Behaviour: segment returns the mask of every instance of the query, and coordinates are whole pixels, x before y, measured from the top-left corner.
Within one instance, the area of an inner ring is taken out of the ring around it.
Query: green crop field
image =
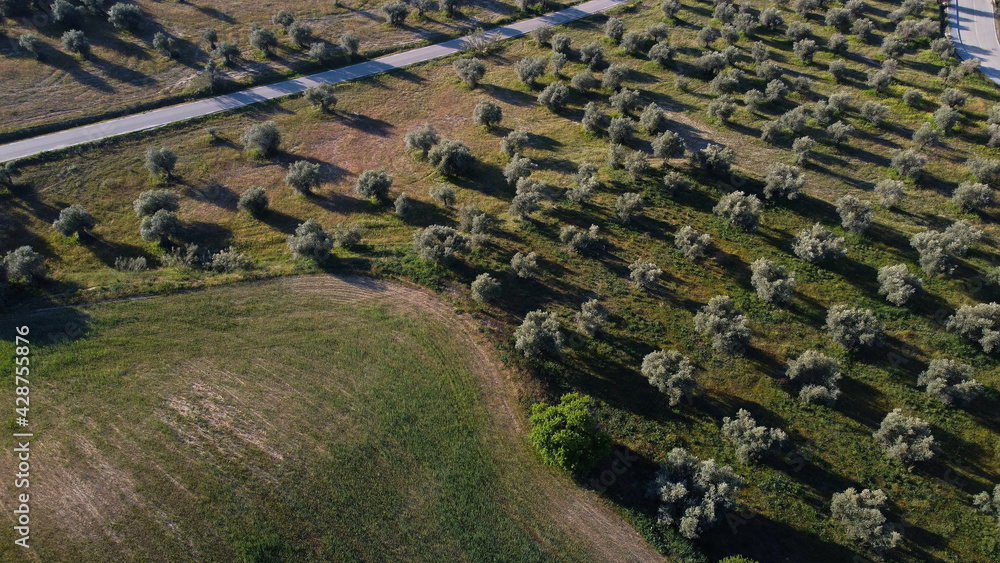
[[[0,319],[4,332],[19,322],[30,325],[33,358],[32,423],[32,552],[13,546],[10,526],[2,532],[1,561],[296,561],[485,560],[509,557],[521,561],[594,560],[615,543],[602,522],[570,506],[580,496],[567,479],[541,465],[514,430],[515,421],[501,405],[507,399],[488,363],[479,362],[468,334],[458,330],[451,310],[417,291],[368,281],[320,276],[232,286],[184,294]],[[13,473],[13,462],[4,457],[2,470]],[[3,486],[5,498],[14,492],[9,480]],[[641,542],[634,533],[623,544]]]
[[[721,39],[704,48],[695,37],[705,25],[720,29],[712,2],[684,1],[676,18],[664,18],[658,1],[645,0],[615,11],[630,31],[664,23],[676,58],[666,65],[626,53],[604,36],[605,15],[556,29],[572,38],[569,60],[557,76],[548,70],[533,87],[519,82],[514,66],[523,58],[548,56],[552,50],[528,38],[509,41],[481,57],[488,70],[475,90],[458,81],[451,58],[338,86],[336,111],[325,115],[297,97],[23,161],[10,189],[0,193],[0,247],[6,250],[29,244],[46,258],[49,274],[35,289],[16,288],[10,295],[22,310],[323,271],[349,272],[416,283],[440,292],[469,313],[497,346],[500,360],[516,373],[518,416],[537,400],[550,401],[571,390],[594,398],[596,418],[617,449],[639,459],[620,475],[609,458],[579,480],[582,488],[593,489],[660,552],[677,560],[712,561],[738,553],[763,561],[848,561],[855,557],[875,558],[832,517],[831,496],[850,487],[884,490],[886,524],[903,535],[888,559],[994,562],[1000,558],[996,521],[973,507],[972,497],[1000,483],[1000,363],[977,343],[946,329],[946,322],[961,306],[996,301],[1000,246],[996,204],[961,209],[951,197],[961,183],[973,180],[969,159],[1000,159],[987,120],[1000,95],[995,86],[973,71],[958,79],[959,61],[933,54],[928,37],[906,40],[889,87],[881,91],[867,83],[886,63],[877,41],[892,34],[894,2],[867,1],[863,16],[874,20],[876,40],[869,44],[849,33],[847,54],[831,54],[824,14],[838,2],[800,14],[782,4],[785,28],[738,36],[731,67],[744,72],[732,93],[736,109],[727,122],[709,113],[712,77],[695,68],[701,55],[726,48]],[[651,167],[637,177],[607,164],[608,135],[586,132],[581,124],[587,102],[616,117],[608,88],[571,89],[565,107],[553,111],[537,103],[540,91],[585,69],[579,49],[594,40],[603,46],[607,61],[629,67],[625,87],[637,90],[641,108],[655,102],[692,153],[716,142],[735,151],[731,174],[710,175],[686,158],[652,158],[653,137],[640,127],[624,143],[630,153],[641,151]],[[736,498],[740,507],[694,541],[682,537],[676,527],[657,525],[657,502],[646,494],[658,466],[675,446],[732,467],[746,481]],[[132,201],[149,189],[168,189],[179,195],[182,229],[171,245],[196,244],[213,251],[230,247],[255,261],[249,271],[222,273],[179,265],[166,248],[143,241]],[[516,190],[502,175],[511,158],[500,151],[500,139],[516,128],[529,133],[521,154],[539,165],[530,178],[551,186],[551,193],[576,188],[573,176],[582,162],[599,166],[594,197],[582,204],[557,196],[523,220],[507,212]],[[414,250],[414,231],[432,225],[460,226],[458,208],[474,204],[497,220],[483,240],[446,266],[424,263]],[[898,408],[927,422],[936,442],[933,459],[908,465],[889,459],[873,437],[886,414]],[[729,356],[713,352],[712,341],[694,329],[694,315],[716,295],[730,295],[753,332],[746,354]],[[924,272],[910,238],[929,229],[942,230],[963,219],[983,233],[947,276]],[[842,363],[841,397],[832,405],[803,404],[785,367],[807,350],[821,351]],[[946,406],[917,386],[918,375],[939,357],[969,363],[985,391],[967,406]],[[477,163],[463,176],[447,177],[402,144],[406,132],[425,123],[468,146]],[[740,409],[789,435],[785,448],[757,463],[742,463],[719,427]],[[647,353],[674,349],[691,359],[698,393],[673,408],[639,371]],[[870,309],[886,331],[884,347],[852,352],[834,343],[824,328],[828,310],[839,304]],[[291,256],[287,238],[308,218],[332,232],[340,222],[364,227],[361,245],[336,249],[321,264]],[[513,333],[529,312],[554,312],[565,336],[563,355],[528,361],[515,349]],[[765,176],[774,163],[797,165],[792,142],[803,135],[818,142],[800,167],[806,183],[795,200],[764,198]],[[751,264],[763,256],[797,274],[793,300],[784,308],[761,300],[751,282]],[[794,253],[795,236],[818,222],[845,239],[846,256],[816,265]],[[879,293],[878,269],[897,263],[922,279],[926,294],[899,308]],[[940,96],[951,88],[967,96],[955,124],[936,143],[918,147],[913,133],[934,118]],[[737,190],[757,195],[762,201],[759,229],[747,233],[712,211],[720,199]],[[749,109],[742,99],[747,90],[766,90],[751,51],[760,40],[789,91],[784,98]],[[361,198],[354,189],[359,175],[380,168],[393,178],[390,200],[405,192],[414,200],[409,217],[396,215],[393,204]],[[252,159],[240,139],[247,126],[272,119],[283,136],[279,152],[271,159]],[[865,233],[845,232],[835,202],[847,193],[872,204],[873,223]],[[62,237],[51,224],[71,203],[85,206],[98,222],[85,239]],[[852,99],[834,118],[855,127],[852,136],[838,146],[815,113],[838,91]],[[576,312],[593,297],[610,311],[608,325],[593,339],[577,330]],[[302,159],[319,165],[320,181],[309,196],[296,193],[284,181],[290,165]],[[674,235],[687,224],[713,237],[706,256],[690,261],[674,245]],[[149,147],[169,147],[179,156],[172,181],[152,178],[143,163]],[[811,62],[800,60],[784,31],[791,22],[808,23],[819,48]],[[594,251],[573,253],[559,237],[563,226],[600,227]],[[761,139],[762,129],[796,107],[808,109],[799,132],[784,131],[772,143]],[[253,185],[265,188],[271,208],[257,220],[238,210],[237,198]],[[912,147],[928,159],[919,178],[904,177],[892,168],[893,154]],[[500,281],[500,298],[488,305],[472,301],[469,286],[484,271]],[[652,289],[638,290],[629,279],[629,265],[647,259],[664,271]],[[473,108],[484,98],[500,104],[504,119],[492,130],[473,124]],[[617,217],[616,200],[625,193],[641,193],[646,208],[629,224]],[[536,279],[522,279],[510,272],[512,255],[534,251],[539,259]],[[892,207],[879,204],[874,185],[885,179],[902,181],[906,196]],[[458,200],[447,208],[429,196],[430,188],[442,182],[454,186]],[[131,273],[114,268],[117,257],[144,257],[150,269]],[[667,192],[662,179],[675,172],[690,181],[690,187]],[[881,124],[861,113],[869,101],[888,108]],[[838,84],[827,70],[831,61],[844,60],[846,71]],[[909,21],[938,17],[930,3]],[[922,93],[920,101],[902,101],[908,89]],[[758,15],[769,3],[750,1],[751,12]]]

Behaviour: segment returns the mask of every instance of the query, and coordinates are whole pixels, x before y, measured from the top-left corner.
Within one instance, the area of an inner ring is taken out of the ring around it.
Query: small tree
[[[414,206],[414,199],[408,196],[407,192],[401,192],[393,202],[394,206],[395,214],[405,221],[411,216]]]
[[[708,117],[717,119],[722,123],[727,123],[737,109],[737,105],[729,95],[722,95],[710,102],[708,108]]]
[[[831,510],[833,518],[840,522],[849,538],[879,552],[894,548],[903,536],[889,525],[883,512],[887,503],[887,496],[879,489],[872,490],[864,489],[859,494],[853,486],[841,493],[835,493],[832,497]]]
[[[648,289],[656,285],[663,273],[654,263],[640,259],[637,259],[629,265],[630,273],[630,278],[637,289]]]
[[[583,70],[573,75],[571,79],[571,84],[573,88],[581,92],[584,92],[596,88],[599,84],[599,82],[590,70]],[[594,103],[592,102],[588,102],[588,106]]]
[[[869,101],[862,105],[861,110],[861,115],[863,119],[872,124],[877,126],[884,120],[888,113],[888,106],[873,101]]]
[[[552,37],[551,41],[552,51],[570,55],[571,53],[571,39],[567,34],[560,33]]]
[[[154,49],[162,55],[168,58],[173,58],[177,55],[175,43],[174,39],[161,32],[157,32],[154,36],[152,43]]]
[[[23,285],[31,285],[38,281],[46,275],[47,271],[44,257],[38,253],[30,246],[25,245],[6,253],[0,265],[0,273],[6,271],[6,280],[14,284]],[[0,276],[1,281],[4,276]]]
[[[170,239],[180,233],[182,226],[180,221],[175,213],[164,209],[160,209],[153,214],[142,219],[140,226],[140,234],[143,240],[147,242],[154,242],[158,243],[162,246],[166,246],[170,243]]]
[[[527,253],[517,252],[513,257],[510,264],[513,272],[518,278],[527,279],[534,279],[537,275],[537,256],[535,252],[531,252]]]
[[[78,238],[82,236],[96,225],[96,221],[90,213],[81,205],[75,204],[61,210],[59,217],[53,224],[53,228],[58,232],[65,237],[70,237],[75,234]]]
[[[623,21],[616,17],[611,17],[606,22],[604,28],[605,34],[612,42],[616,44],[620,42],[625,32],[625,25]]]
[[[680,249],[686,258],[693,261],[702,256],[711,243],[711,235],[706,233],[701,234],[689,225],[687,225],[679,230],[675,236],[675,246]]]
[[[445,140],[440,144],[432,148],[428,155],[429,162],[436,167],[439,174],[446,176],[462,176],[467,174],[475,164],[476,160],[469,147],[459,140]]]
[[[484,63],[475,57],[470,58],[462,58],[457,60],[453,63],[453,67],[456,73],[463,82],[471,88],[476,88],[485,75],[486,67]]]
[[[880,205],[886,209],[890,209],[898,205],[905,195],[904,187],[902,182],[895,180],[887,179],[879,182],[875,187],[874,192],[878,199]]]
[[[237,204],[238,209],[245,212],[254,217],[261,217],[266,211],[269,205],[269,200],[263,187],[253,186],[242,193]]]
[[[561,356],[564,339],[558,318],[555,313],[547,313],[541,310],[536,310],[527,314],[522,324],[514,332],[515,344],[515,349],[523,354],[525,358],[535,359],[543,355],[556,356]]]
[[[531,35],[539,47],[547,46],[549,45],[554,34],[552,27],[548,26],[540,26],[531,31]]]
[[[201,33],[201,40],[208,44],[208,50],[214,50],[219,39],[217,30],[213,27],[205,28]]]
[[[971,366],[948,359],[937,358],[931,361],[927,369],[918,376],[917,385],[926,388],[927,394],[937,399],[946,405],[957,404],[965,404],[976,398],[983,391],[984,386],[973,378],[974,370]]]
[[[404,142],[407,149],[411,151],[420,150],[424,158],[427,158],[428,154],[432,147],[440,142],[441,138],[436,129],[428,123],[423,124],[425,125],[409,130],[404,137]]]
[[[325,113],[331,112],[335,107],[338,101],[335,92],[336,88],[334,84],[326,83],[312,85],[304,91],[304,98],[314,107]]]
[[[724,417],[722,427],[722,436],[736,447],[736,454],[741,463],[748,464],[758,460],[769,450],[773,447],[780,446],[787,438],[787,434],[779,428],[768,428],[762,425],[757,425],[755,420],[747,410],[739,409],[736,418]]]
[[[363,229],[361,225],[355,224],[349,224],[341,222],[336,225],[332,234],[335,246],[343,248],[353,248],[358,246],[361,241],[363,233]]]
[[[850,194],[843,196],[836,201],[837,211],[841,218],[842,227],[848,232],[856,234],[862,234],[869,228],[873,220],[873,213],[871,204],[867,202],[863,202]]]
[[[470,246],[470,239],[451,227],[436,225],[431,225],[423,229],[418,229],[414,235],[414,249],[418,257],[424,262],[432,264],[448,265],[457,253],[468,250]]]
[[[142,25],[143,15],[139,7],[133,4],[117,3],[108,10],[108,21],[118,30],[134,32]]]
[[[628,115],[631,111],[637,107],[639,102],[639,92],[636,90],[630,90],[627,88],[622,88],[621,90],[609,97],[609,104],[624,115]]]
[[[793,52],[801,61],[807,64],[811,63],[818,48],[815,40],[809,39],[801,39],[793,43]]]
[[[647,55],[648,58],[663,67],[667,66],[673,60],[677,50],[675,45],[662,41],[651,47]]]
[[[147,150],[146,155],[145,166],[154,178],[164,176],[168,181],[172,179],[172,173],[177,160],[176,154],[171,150],[165,147],[152,147]]]
[[[876,442],[883,450],[887,458],[895,460],[905,464],[909,464],[930,459],[934,456],[933,448],[935,444],[928,424],[920,418],[910,417],[903,414],[902,409],[898,408],[887,414],[877,431],[872,435]]]
[[[736,191],[722,197],[719,202],[712,210],[715,214],[726,219],[734,226],[746,231],[753,232],[757,230],[760,214],[760,200],[754,195],[747,195],[741,191]]]
[[[298,49],[305,49],[312,41],[313,37],[311,27],[301,22],[293,22],[286,30],[291,44]]]
[[[313,187],[318,187],[320,183],[320,165],[303,160],[299,160],[290,165],[285,178],[286,183],[297,192],[304,195],[310,194]]]
[[[847,251],[843,248],[844,238],[835,236],[831,231],[825,228],[819,223],[815,223],[812,227],[800,231],[793,242],[793,250],[798,257],[812,264],[816,264],[834,258],[843,257]]]
[[[520,81],[527,86],[533,86],[538,78],[545,74],[547,64],[547,60],[543,57],[537,58],[526,57],[518,61],[515,65],[515,71]]]
[[[529,137],[527,132],[521,129],[517,129],[509,133],[502,139],[500,144],[501,152],[511,157],[520,152],[529,144]]]
[[[390,25],[396,27],[402,26],[402,25],[409,13],[409,11],[405,3],[396,1],[384,4],[380,9],[382,15],[386,18],[386,22]]]
[[[579,331],[590,337],[593,337],[602,330],[607,321],[608,313],[607,309],[601,305],[597,299],[590,299],[582,304],[581,309],[576,316],[576,322]]]
[[[842,121],[838,121],[828,126],[826,130],[827,134],[834,143],[838,147],[848,140],[850,136],[855,130],[854,126]]]
[[[882,326],[871,310],[851,308],[846,305],[835,305],[828,310],[825,327],[829,336],[833,341],[849,351],[856,350],[863,347],[877,347],[882,345],[884,334]]]
[[[560,404],[551,406],[541,403],[533,404],[531,419],[532,428],[529,438],[547,464],[556,465],[575,475],[583,475],[601,459],[611,451],[612,443],[610,437],[600,430],[597,422],[591,413],[593,406],[592,402],[588,397],[574,393],[570,393],[562,396]]]
[[[802,402],[809,403],[815,403],[819,402],[831,404],[841,395],[838,384],[841,377],[839,364],[836,360],[814,350],[808,350],[797,358],[788,362],[786,376],[800,387],[799,397]]]
[[[522,193],[516,195],[512,200],[508,208],[508,214],[513,218],[519,220],[523,220],[527,218],[533,213],[539,209],[541,197],[538,193]]]
[[[765,178],[765,183],[764,194],[767,199],[773,199],[785,197],[790,200],[797,199],[800,189],[805,185],[805,178],[800,169],[794,166],[790,166],[782,163],[771,164],[767,171]]]
[[[266,122],[253,124],[247,127],[241,139],[245,150],[253,157],[268,157],[276,153],[281,141],[281,135],[274,121],[268,121]]]
[[[945,134],[957,124],[960,118],[958,111],[946,105],[941,105],[933,114],[934,123],[943,134]]]
[[[700,168],[706,173],[712,175],[723,175],[728,174],[735,155],[731,148],[722,146],[717,144],[709,144],[704,148],[692,153],[691,160],[692,167]]]
[[[352,32],[346,32],[341,37],[340,46],[349,60],[353,58],[358,54],[360,46],[360,38]]]
[[[922,280],[909,272],[905,263],[891,266],[885,266],[879,269],[877,278],[880,285],[879,294],[886,296],[886,300],[896,306],[903,306],[913,298],[918,297],[924,293]]]
[[[386,200],[393,181],[385,170],[380,169],[378,170],[365,170],[359,176],[356,185],[356,190],[359,195],[364,198],[372,199],[377,201]]]
[[[43,58],[44,54],[45,43],[36,34],[27,33],[19,36],[18,44],[20,48],[28,52],[35,58],[39,60]]]
[[[796,164],[800,165],[804,165],[807,161],[817,143],[811,137],[806,136],[795,139],[792,146],[792,150],[796,157]]]
[[[481,303],[488,303],[496,300],[500,296],[501,284],[488,273],[483,273],[478,275],[471,285],[472,298]]]
[[[756,291],[759,298],[767,302],[785,305],[791,302],[796,284],[795,273],[788,274],[783,266],[777,264],[765,258],[760,258],[751,263],[751,282]]]
[[[278,41],[273,32],[269,29],[257,27],[251,29],[250,37],[249,41],[251,46],[261,52],[267,57],[273,56],[274,50],[278,45]]]
[[[605,70],[601,80],[603,87],[612,90],[618,90],[623,85],[629,74],[629,68],[621,64],[616,63],[611,65]]]
[[[475,106],[473,114],[474,122],[476,126],[484,127],[488,129],[492,129],[498,126],[502,119],[502,108],[496,103],[491,100],[483,99]]]
[[[641,214],[644,208],[644,202],[641,194],[629,192],[621,195],[616,199],[615,210],[617,215],[623,223],[628,224],[632,222],[636,215]]]
[[[591,249],[598,241],[598,235],[599,229],[597,225],[593,225],[588,229],[584,230],[571,225],[566,225],[561,228],[560,233],[560,241],[567,245],[569,250],[576,253],[583,253]]]
[[[536,164],[528,158],[520,156],[519,154],[514,154],[513,158],[505,167],[502,173],[509,184],[514,185],[522,178],[526,178],[530,176],[533,171],[537,168]]]
[[[64,33],[61,38],[61,42],[63,46],[68,52],[78,54],[84,59],[89,58],[90,52],[90,44],[84,32],[79,30],[69,30]]]
[[[962,306],[947,320],[946,328],[964,337],[979,343],[984,351],[988,354],[997,349],[1000,344],[1000,304],[993,302]]]
[[[639,122],[641,127],[650,135],[657,135],[666,131],[669,125],[669,122],[663,110],[652,101],[641,113]]]
[[[561,82],[553,82],[546,87],[539,95],[537,99],[540,104],[553,111],[558,111],[564,107],[569,97],[569,90],[567,86]]]
[[[726,354],[736,354],[741,353],[745,350],[749,343],[751,331],[743,314],[738,310],[730,297],[721,295],[712,298],[694,317],[694,325],[696,330],[711,338],[713,347],[716,352]]]
[[[668,455],[650,486],[650,492],[660,503],[656,522],[662,526],[677,525],[681,535],[689,539],[697,539],[704,530],[712,526],[737,505],[735,498],[744,481],[728,466],[718,466],[714,460],[703,461],[689,454],[682,448],[674,448]]]
[[[436,184],[430,188],[429,195],[436,201],[445,207],[450,208],[456,203],[456,191],[452,186],[445,184]]]
[[[321,263],[329,256],[334,244],[333,238],[312,218],[297,227],[294,235],[288,237],[288,246],[294,256],[309,258]]]
[[[137,216],[141,218],[155,214],[158,210],[165,210],[173,212],[179,210],[179,197],[175,193],[168,190],[149,190],[141,193],[134,202],[133,206]]]
[[[683,139],[678,135],[671,131],[665,131],[652,142],[653,156],[657,158],[667,159],[683,157],[686,149],[686,145]]]
[[[997,485],[993,490],[992,498],[988,492],[982,492],[975,495],[973,499],[973,504],[981,513],[992,516],[997,522],[1000,528],[1000,485]]]
[[[580,50],[580,61],[587,65],[589,70],[597,70],[603,67],[605,62],[604,50],[599,42],[596,41],[583,45]]]
[[[940,132],[933,129],[930,123],[924,122],[913,134],[912,139],[919,149],[923,149],[927,146],[934,146],[939,142]]]
[[[217,45],[214,51],[215,56],[222,58],[226,65],[232,65],[240,58],[241,52],[237,42],[231,41],[220,41]]]
[[[995,202],[994,194],[991,188],[985,184],[981,183],[975,183],[966,181],[961,183],[957,189],[953,192],[952,203],[962,211],[966,213],[984,209],[993,206]]]
[[[901,176],[915,179],[918,178],[927,162],[927,157],[912,149],[898,150],[893,154],[891,161],[892,168]]]
[[[694,392],[696,385],[693,377],[694,367],[688,359],[675,350],[659,350],[649,353],[644,357],[641,368],[641,373],[646,377],[650,384],[658,389],[662,394],[666,396],[671,407],[676,407],[685,396],[689,397]]]

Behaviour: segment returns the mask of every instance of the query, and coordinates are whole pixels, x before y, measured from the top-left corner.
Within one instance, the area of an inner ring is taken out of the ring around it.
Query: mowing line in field
[[[151,111],[26,139],[0,146],[0,163],[130,133],[153,129],[182,121],[242,107],[252,104],[303,92],[309,87],[321,83],[338,83],[369,76],[454,54],[461,51],[470,37],[466,36],[433,45],[415,49],[344,67],[272,84],[251,88],[233,93],[167,107]],[[507,39],[522,36],[539,27],[560,25],[608,10],[621,4],[626,0],[592,0],[580,5],[494,29],[489,32],[489,36]]]

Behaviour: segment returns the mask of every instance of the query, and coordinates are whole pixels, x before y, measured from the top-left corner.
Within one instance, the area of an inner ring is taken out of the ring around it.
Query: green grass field
[[[489,366],[478,363],[469,339],[447,306],[422,298],[422,292],[357,280],[342,281],[322,276],[223,288],[0,320],[6,335],[14,323],[30,324],[34,375],[32,383],[32,553],[13,546],[10,526],[1,533],[0,561],[202,561],[594,560],[602,557],[594,546],[612,537],[579,537],[601,522],[568,506],[578,494],[568,480],[540,464],[514,429],[506,409],[489,410],[487,404],[506,401],[501,388],[488,381]],[[81,329],[65,339],[66,322]],[[4,498],[14,494],[10,480],[5,480]],[[13,463],[5,457],[0,467],[10,473]],[[14,351],[4,342],[4,358]]]
[[[530,367],[533,377],[520,380],[522,404],[576,390],[593,396],[600,404],[598,418],[620,447],[634,451],[643,460],[602,493],[664,553],[698,553],[711,560],[737,552],[767,560],[843,561],[865,554],[830,517],[830,496],[849,487],[882,488],[890,498],[889,520],[905,537],[894,556],[905,561],[996,561],[1000,556],[995,523],[972,508],[971,496],[1000,482],[999,364],[977,346],[945,330],[942,322],[961,305],[998,300],[997,288],[982,281],[999,262],[995,207],[964,214],[948,200],[954,188],[970,177],[964,166],[968,157],[999,158],[997,149],[986,148],[986,110],[1000,99],[995,86],[974,75],[954,86],[970,95],[957,127],[926,153],[930,161],[920,182],[907,181],[907,197],[895,211],[875,207],[875,223],[865,236],[845,234],[832,202],[847,192],[872,202],[874,183],[895,176],[889,167],[892,151],[913,146],[912,132],[930,117],[945,86],[936,74],[958,62],[940,60],[916,40],[900,58],[897,80],[884,94],[867,88],[864,77],[883,63],[878,48],[851,38],[847,81],[835,85],[825,68],[833,56],[821,48],[814,64],[802,64],[781,32],[740,39],[738,67],[747,73],[740,91],[763,87],[748,53],[753,40],[763,40],[787,78],[811,77],[812,90],[752,113],[741,105],[728,125],[708,117],[709,83],[692,74],[688,91],[674,85],[703,51],[693,38],[711,19],[711,2],[685,2],[678,20],[668,21],[679,59],[665,69],[642,57],[628,57],[604,41],[609,60],[632,68],[628,86],[669,111],[672,126],[694,149],[716,141],[736,150],[733,178],[707,178],[680,159],[661,164],[639,183],[603,165],[609,142],[581,130],[582,107],[591,100],[608,110],[608,90],[573,94],[564,112],[549,112],[534,101],[541,87],[557,78],[548,74],[534,90],[518,82],[512,66],[521,58],[548,54],[528,39],[511,42],[485,59],[489,69],[481,87],[473,92],[458,82],[449,59],[353,83],[338,90],[338,114],[324,117],[298,98],[26,162],[16,188],[0,200],[11,212],[0,232],[3,249],[30,243],[47,257],[52,277],[34,299],[61,302],[231,282],[241,276],[168,268],[127,275],[110,267],[117,255],[145,255],[154,264],[164,250],[141,242],[131,201],[156,185],[141,164],[147,146],[170,146],[180,157],[174,189],[183,197],[179,215],[188,229],[185,240],[218,249],[231,245],[256,259],[258,268],[248,276],[277,276],[318,269],[290,258],[285,239],[298,223],[313,217],[329,229],[343,220],[365,225],[364,247],[350,252],[338,249],[325,268],[409,279],[462,298],[477,273],[492,272],[503,284],[503,298],[494,306],[466,305],[500,346],[502,359],[520,368],[509,336],[527,312],[540,308],[558,313],[568,331],[582,302],[596,296],[613,314],[607,335],[594,340],[572,337],[566,359]],[[737,188],[760,195],[765,171],[774,162],[794,163],[790,137],[774,146],[759,140],[761,126],[798,104],[812,105],[840,89],[853,95],[852,108],[840,117],[858,129],[848,145],[839,148],[826,140],[825,128],[810,119],[803,133],[821,141],[807,166],[804,194],[794,202],[765,202],[759,233],[739,232],[711,212],[716,200]],[[748,482],[739,497],[742,513],[692,544],[652,525],[656,507],[643,493],[658,461],[676,445],[734,467]],[[951,277],[920,275],[929,294],[909,307],[892,307],[878,293],[877,270],[898,262],[920,271],[909,237],[928,228],[941,229],[959,219],[969,220],[986,233]],[[499,138],[516,127],[532,133],[525,155],[540,165],[532,178],[567,188],[579,162],[600,164],[601,189],[587,206],[561,201],[522,223],[505,215],[514,190],[503,181]],[[432,223],[457,225],[457,212],[433,203],[427,189],[444,180],[457,185],[458,206],[473,203],[501,219],[489,240],[449,269],[433,268],[417,261],[412,248],[412,230]],[[935,460],[909,469],[886,459],[870,435],[893,407],[927,419],[940,446]],[[832,408],[803,406],[784,377],[786,362],[810,347],[838,357],[844,365],[843,397]],[[720,358],[693,328],[692,316],[710,297],[731,295],[754,329],[751,352],[746,357]],[[480,162],[468,178],[444,179],[402,147],[404,132],[427,121],[469,146]],[[759,465],[742,465],[720,434],[721,419],[746,407],[760,423],[786,429],[793,445],[783,456]],[[672,410],[637,371],[644,355],[659,348],[676,348],[694,361],[700,394],[693,404]],[[954,358],[973,365],[988,391],[967,409],[942,406],[916,386],[917,375],[936,357]],[[831,343],[822,328],[828,307],[843,303],[871,308],[887,328],[887,347],[851,357]],[[352,192],[358,173],[383,167],[394,177],[393,196],[403,191],[420,201],[417,217],[408,223]],[[795,302],[785,310],[760,302],[751,286],[749,264],[765,256],[798,273]],[[847,258],[824,266],[812,266],[791,253],[794,234],[818,221],[847,239]],[[248,123],[274,119],[286,139],[275,161],[254,161],[240,153],[239,136]],[[99,220],[93,242],[63,239],[50,227],[59,209],[80,202]],[[288,164],[303,158],[322,164],[322,184],[311,197],[296,196],[283,180]],[[568,252],[558,239],[559,228],[600,224],[603,250],[587,257]],[[673,233],[687,224],[714,237],[710,256],[694,264],[673,247]],[[266,187],[274,211],[260,222],[236,212],[235,198],[252,184]],[[628,265],[637,258],[652,260],[667,273],[654,292],[639,292],[628,282]],[[471,111],[480,98],[493,98],[505,111],[500,131],[485,131],[472,125]],[[621,225],[613,205],[620,193],[642,192],[647,209],[634,226]],[[632,31],[663,21],[658,4],[648,0],[618,14]],[[518,250],[539,253],[539,281],[520,280],[509,274],[509,259]],[[603,16],[567,26],[575,48],[602,36]],[[671,196],[659,182],[667,168],[690,175],[694,188]],[[886,125],[866,124],[857,111],[866,100],[890,106]],[[869,2],[869,14],[886,36],[892,2]],[[820,45],[832,34],[815,10],[807,18]],[[925,102],[910,108],[899,99],[907,87],[922,90]],[[209,146],[203,129],[218,126],[230,142]],[[628,147],[649,151],[651,137],[639,132]],[[563,71],[562,81],[584,67],[575,55]],[[786,22],[804,20],[785,8]]]

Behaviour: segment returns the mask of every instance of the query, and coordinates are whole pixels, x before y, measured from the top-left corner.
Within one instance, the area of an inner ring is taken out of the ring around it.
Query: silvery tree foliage
[[[718,522],[727,511],[734,509],[736,505],[735,497],[744,482],[729,466],[718,466],[714,460],[700,460],[682,448],[674,448],[668,455],[650,486],[650,493],[660,501],[657,520],[660,525],[677,526],[682,536],[691,539],[698,538],[703,531]]]

